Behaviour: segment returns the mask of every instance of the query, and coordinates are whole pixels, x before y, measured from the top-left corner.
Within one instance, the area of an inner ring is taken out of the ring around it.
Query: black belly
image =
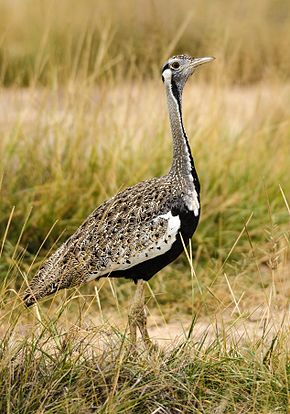
[[[181,221],[181,227],[177,237],[170,250],[163,254],[138,264],[138,265],[132,267],[124,270],[118,270],[101,277],[121,277],[134,280],[135,282],[140,279],[147,281],[159,271],[178,257],[184,250],[184,244],[188,245],[190,239],[194,233],[198,224],[199,217],[194,216],[193,212],[186,210],[188,211],[178,214]]]

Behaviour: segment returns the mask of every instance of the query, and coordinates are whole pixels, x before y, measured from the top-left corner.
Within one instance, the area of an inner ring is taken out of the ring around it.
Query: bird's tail
[[[61,269],[59,265],[65,245],[62,245],[44,264],[34,276],[27,288],[24,292],[22,296],[24,303],[28,308],[44,297],[48,296],[65,287],[69,284],[70,279],[68,276],[66,280],[61,276],[66,274]]]
[[[35,278],[39,275],[35,275],[35,276],[31,283],[28,287],[24,292],[22,298],[23,296],[23,301],[26,306],[29,307],[31,306],[41,299],[46,296],[48,296],[54,293],[59,289],[58,284],[54,283],[47,284],[43,283],[38,279]]]
[[[24,292],[23,297],[23,301],[26,307],[30,307],[31,306],[35,303],[36,303],[37,300],[35,296],[32,292],[30,293],[29,294],[28,289]]]
[[[27,288],[24,292],[22,296],[25,306],[30,307],[38,301],[47,296],[49,296],[58,291],[62,289],[72,287],[76,285],[78,281],[76,271],[69,269],[53,269],[49,268],[48,269],[46,265],[38,271],[35,275]]]

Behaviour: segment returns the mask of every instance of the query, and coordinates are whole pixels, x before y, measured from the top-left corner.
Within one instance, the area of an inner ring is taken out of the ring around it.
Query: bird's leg
[[[137,336],[137,326],[139,330],[146,347],[151,347],[152,345],[147,328],[147,318],[145,310],[145,296],[144,292],[145,286],[145,282],[142,280],[137,280],[137,287],[130,309],[128,317],[130,336],[131,341],[132,345],[136,346]]]

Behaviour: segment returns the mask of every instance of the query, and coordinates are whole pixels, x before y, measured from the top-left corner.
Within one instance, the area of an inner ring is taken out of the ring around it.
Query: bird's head
[[[176,87],[180,95],[187,80],[193,73],[197,67],[203,64],[211,61],[215,59],[214,57],[201,57],[203,58],[192,57],[188,55],[178,55],[170,58],[165,63],[162,68],[162,79],[164,83],[172,87]]]

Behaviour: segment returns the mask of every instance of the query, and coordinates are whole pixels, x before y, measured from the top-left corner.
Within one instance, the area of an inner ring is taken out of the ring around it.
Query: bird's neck
[[[182,93],[177,87],[173,80],[166,83],[166,90],[170,123],[173,140],[173,160],[169,175],[172,174],[189,178],[192,182],[192,176],[197,178],[191,151],[185,131],[182,118],[182,109],[181,105]]]

